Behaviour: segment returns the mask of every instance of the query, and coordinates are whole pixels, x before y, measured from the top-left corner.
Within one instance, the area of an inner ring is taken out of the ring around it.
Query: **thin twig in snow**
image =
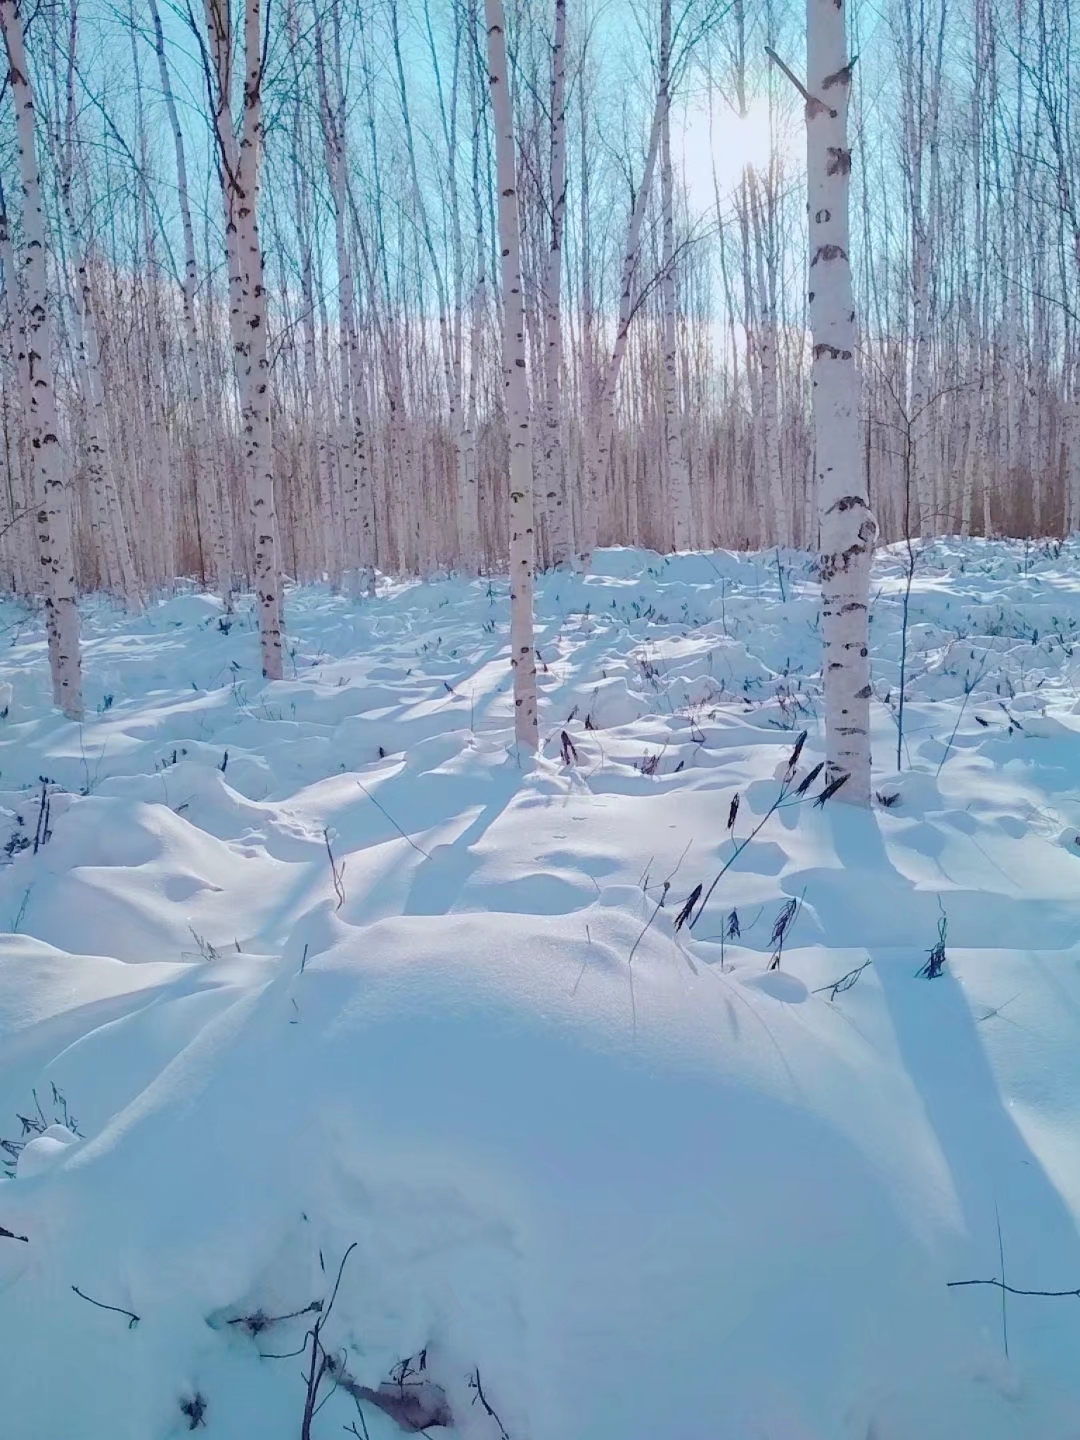
[[[1009,1355],[1008,1342],[1006,1299],[1008,1288],[1005,1283],[1005,1263],[1003,1241],[999,1209],[995,1200],[995,1213],[1002,1283],[1001,1292],[1001,1306],[1004,1354],[1007,1360]]]
[[[939,775],[948,756],[962,720],[970,696],[986,668],[988,654],[986,654],[973,680],[964,686],[964,697],[957,718],[941,759],[935,772],[935,778]]]
[[[476,1392],[473,1403],[479,1401],[490,1418],[494,1420],[499,1429],[499,1440],[510,1440],[510,1437],[498,1415],[487,1400],[482,1387],[478,1368],[477,1367],[469,1381],[469,1387]]]
[[[817,988],[811,992],[815,994],[830,991],[829,1000],[835,1000],[838,994],[845,992],[853,987],[864,970],[871,965],[872,961],[868,959],[860,965],[851,970],[834,982]]]
[[[631,963],[637,948],[655,919],[659,911],[664,905],[670,886],[670,881],[664,881],[662,894],[648,920],[635,941],[628,958],[628,963]]]
[[[72,1291],[78,1296],[97,1308],[128,1316],[128,1330],[134,1329],[140,1323],[140,1316],[124,1308],[104,1303],[94,1299],[83,1292],[76,1286],[72,1285]]]
[[[324,841],[331,869],[333,885],[337,899],[336,909],[340,910],[345,902],[346,897],[343,882],[343,878],[345,867],[345,861],[338,867],[333,855],[328,829],[324,828],[323,833]]]
[[[990,1286],[999,1288],[1012,1295],[1053,1298],[1080,1298],[1080,1288],[1057,1290],[1045,1290],[1014,1287],[995,1277],[988,1279],[975,1279],[947,1282],[947,1288],[958,1288],[974,1286]]]
[[[393,818],[379,801],[358,779],[357,785],[379,810],[400,835],[409,843],[411,847],[427,859],[431,859],[430,854],[417,844],[408,834]]]

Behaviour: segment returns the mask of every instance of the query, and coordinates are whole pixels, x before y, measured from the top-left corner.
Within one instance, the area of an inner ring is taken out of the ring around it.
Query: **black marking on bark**
[[[811,262],[811,266],[817,264],[818,260],[830,261],[838,259],[848,259],[847,253],[841,246],[833,244],[827,244],[819,247]]]
[[[858,59],[858,55],[854,55],[845,67],[822,79],[822,89],[828,89],[841,84],[850,84],[854,67]]]

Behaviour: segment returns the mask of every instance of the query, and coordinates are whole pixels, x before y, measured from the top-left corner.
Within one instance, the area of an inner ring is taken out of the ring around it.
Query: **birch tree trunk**
[[[1063,377],[1064,389],[1062,424],[1063,476],[1063,533],[1067,536],[1075,534],[1080,526],[1080,394],[1077,389],[1078,377],[1077,359],[1073,351],[1073,342],[1070,336],[1067,345]]]
[[[601,491],[606,480],[616,417],[615,413],[618,383],[626,352],[634,309],[635,281],[641,245],[641,235],[658,152],[664,112],[663,96],[658,96],[652,120],[644,170],[632,207],[622,261],[619,306],[614,344],[599,384],[599,393],[596,397],[596,420],[590,447],[589,480],[586,497],[588,517],[584,539],[589,550],[597,543],[598,510]]]
[[[869,805],[871,786],[869,707],[871,693],[868,620],[869,572],[878,527],[868,504],[860,452],[854,313],[849,252],[849,200],[851,157],[846,126],[852,68],[848,62],[843,0],[807,0],[807,136],[809,223],[809,311],[812,336],[812,402],[820,528],[827,773],[830,780],[847,779],[838,794],[854,804]]]
[[[362,380],[351,252],[346,235],[347,203],[345,176],[346,152],[345,96],[342,70],[339,16],[333,16],[333,95],[325,58],[321,19],[315,19],[315,43],[321,122],[334,217],[335,250],[338,278],[340,396],[339,459],[346,510],[345,531],[349,557],[356,565],[346,564],[355,592],[370,591],[374,582],[374,539],[372,525],[372,502],[367,451],[367,429],[363,413]]]
[[[119,526],[114,524],[111,501],[107,444],[107,421],[100,367],[100,350],[84,261],[80,252],[75,261],[77,280],[71,320],[71,334],[82,393],[84,426],[82,451],[83,467],[90,498],[90,536],[103,587],[122,594],[129,608],[137,613],[142,607],[122,519]],[[121,535],[126,563],[121,563]]]
[[[262,255],[258,219],[259,169],[263,139],[262,81],[263,71],[261,0],[245,0],[245,51],[244,116],[240,145],[241,190],[237,197],[238,238],[242,259],[244,314],[247,335],[246,364],[247,390],[244,435],[252,489],[250,501],[254,530],[254,577],[259,614],[263,676],[278,681],[283,675],[282,657],[280,575],[278,563],[270,405],[267,318]]]
[[[503,317],[502,345],[505,399],[510,448],[510,491],[509,520],[510,542],[511,662],[514,686],[515,738],[521,751],[536,752],[538,742],[536,662],[533,639],[533,575],[534,549],[529,398],[525,364],[525,324],[521,269],[521,252],[513,118],[506,53],[505,19],[502,0],[485,0],[489,73],[495,132]]]
[[[760,195],[761,185],[752,170],[748,170],[749,207],[751,212],[757,288],[759,299],[760,321],[757,331],[757,356],[760,368],[761,450],[772,515],[772,534],[777,544],[787,547],[791,542],[789,511],[784,495],[780,457],[778,359],[775,276],[771,256],[767,260],[766,252],[772,245],[771,227],[766,225],[765,207],[766,199]]]
[[[479,475],[477,433],[481,375],[483,327],[486,305],[487,275],[487,251],[481,183],[481,129],[483,125],[483,75],[480,65],[473,63],[470,67],[469,95],[471,128],[471,168],[476,274],[470,302],[468,386],[468,401],[464,408],[462,485],[459,516],[459,533],[464,568],[474,572],[480,568],[482,557],[479,508]],[[480,48],[476,43],[476,13],[469,7],[467,53],[471,55]]]
[[[448,219],[451,274],[447,300],[448,316],[443,340],[448,353],[444,361],[447,389],[449,431],[454,444],[455,460],[452,485],[448,489],[450,512],[444,531],[450,564],[453,560],[453,548],[461,534],[460,518],[470,489],[470,462],[475,441],[468,412],[465,388],[465,267],[461,197],[458,174],[460,90],[463,58],[471,81],[475,67],[472,61],[475,26],[472,14],[462,6],[454,5],[453,43],[449,88],[445,87],[432,20],[430,0],[424,0],[425,27],[429,46],[442,133],[446,155],[446,186],[448,195],[444,210],[444,230]],[[475,94],[476,85],[469,83],[470,93]]]
[[[35,474],[37,534],[45,600],[47,636],[54,701],[70,719],[82,716],[82,675],[69,492],[65,484],[53,379],[53,334],[48,302],[45,256],[45,225],[35,137],[35,107],[25,50],[24,23],[18,0],[0,0],[0,22],[9,62],[9,76],[16,116],[16,138],[24,201],[24,247],[23,270],[28,318],[26,328],[26,393],[24,400]]]
[[[74,80],[75,28],[73,9],[70,41],[72,58],[68,73],[68,134],[63,142],[57,136],[56,147],[61,157],[60,203],[74,252],[75,279],[72,330],[85,406],[84,466],[91,497],[91,529],[105,583],[122,592],[126,606],[136,614],[142,611],[143,605],[117,488],[113,482],[97,320],[86,246],[76,224],[71,195],[74,176],[75,139],[73,118],[75,113]]]
[[[8,530],[4,537],[6,552],[10,560],[13,590],[24,595],[33,593],[39,567],[33,554],[31,522],[34,516],[32,480],[28,481],[26,463],[29,450],[27,430],[29,383],[26,367],[26,346],[19,337],[25,332],[4,188],[0,177],[0,335],[4,342],[0,363],[6,359],[16,379],[15,394],[6,389],[0,392],[0,413],[4,426],[4,451]]]
[[[230,590],[230,571],[218,484],[218,469],[211,440],[199,351],[200,343],[196,312],[198,277],[183,132],[176,107],[157,0],[149,0],[160,82],[174,144],[177,187],[184,247],[184,272],[182,290],[185,372],[192,425],[196,496],[203,495],[208,523],[213,583],[228,600]]]
[[[227,0],[206,0],[207,19],[216,76],[215,117],[225,203],[227,236],[233,236],[230,258],[230,300],[253,535],[253,567],[259,617],[263,677],[273,680],[282,679],[281,599],[278,564],[270,408],[265,288],[257,212],[260,156],[263,137],[262,82],[263,66],[260,0],[245,0],[244,35],[245,70],[242,131],[238,147],[233,138],[230,97],[232,29]]]
[[[662,111],[660,151],[662,230],[661,278],[664,430],[664,451],[668,481],[667,497],[671,510],[672,538],[675,550],[687,550],[692,544],[692,522],[689,474],[685,453],[677,364],[676,294],[673,201],[673,176],[670,135],[672,22],[671,17],[671,0],[660,0],[659,94]]]
[[[543,454],[544,479],[552,565],[562,565],[571,554],[570,514],[566,490],[566,469],[562,438],[562,412],[560,393],[562,358],[562,330],[561,295],[564,227],[566,203],[566,0],[556,0],[552,51],[550,197],[551,201],[551,234],[544,287],[545,317],[544,367],[545,415]]]
[[[462,474],[460,457],[465,441],[462,411],[461,370],[449,312],[449,297],[443,268],[436,250],[420,177],[399,31],[397,0],[390,0],[389,11],[391,35],[414,204],[420,231],[437,296],[440,347],[449,413],[449,427],[455,448],[457,474]],[[421,543],[425,572],[434,568],[434,527],[426,510],[420,511]],[[437,92],[442,102],[441,78],[436,68],[435,76]]]

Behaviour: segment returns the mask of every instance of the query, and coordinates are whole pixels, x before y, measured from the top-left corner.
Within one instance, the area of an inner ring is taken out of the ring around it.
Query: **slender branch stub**
[[[832,118],[836,118],[837,112],[810,93],[805,86],[771,46],[765,45],[765,54],[781,71],[801,95],[806,105],[807,119],[811,119],[821,113],[826,113]],[[838,76],[831,76],[825,81],[826,85],[837,81]]]

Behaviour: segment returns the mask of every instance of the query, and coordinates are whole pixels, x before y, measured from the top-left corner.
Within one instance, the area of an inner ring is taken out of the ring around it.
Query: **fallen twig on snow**
[[[510,1440],[510,1437],[497,1413],[490,1404],[482,1388],[478,1366],[469,1381],[469,1387],[475,1391],[473,1404],[480,1403],[488,1416],[494,1420],[499,1430],[499,1440]]]
[[[427,859],[431,859],[431,855],[415,842],[412,838],[393,818],[379,801],[358,779],[357,785],[379,810],[399,834],[409,843],[411,847]]]
[[[134,1329],[139,1323],[141,1317],[127,1309],[96,1300],[82,1292],[77,1286],[72,1285],[72,1291],[77,1295],[95,1307],[128,1316],[128,1330]]]
[[[1056,1290],[1025,1289],[1009,1285],[997,1278],[975,1279],[947,1282],[947,1288],[958,1288],[972,1286],[991,1286],[1013,1295],[1053,1298],[1080,1298],[1080,1287],[1072,1289]]]
[[[261,1309],[257,1309],[252,1313],[232,1318],[227,1321],[228,1325],[241,1327],[254,1338],[271,1326],[310,1314],[320,1313],[322,1309],[322,1300],[315,1300],[305,1307],[283,1315],[267,1316]]]

